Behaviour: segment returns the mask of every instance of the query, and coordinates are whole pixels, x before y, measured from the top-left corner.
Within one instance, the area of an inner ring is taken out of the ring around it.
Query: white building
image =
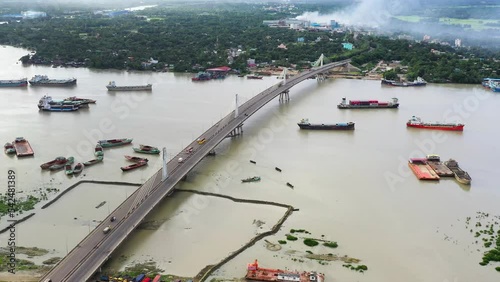
[[[48,15],[44,12],[31,11],[21,12],[23,19],[33,19],[38,18],[45,17]]]
[[[455,47],[461,47],[461,39],[455,39]]]

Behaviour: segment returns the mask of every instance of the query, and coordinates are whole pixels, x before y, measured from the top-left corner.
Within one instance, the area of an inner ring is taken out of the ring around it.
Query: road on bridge
[[[265,90],[238,107],[238,115],[233,111],[210,128],[167,163],[168,178],[162,181],[162,169],[158,171],[119,206],[98,226],[83,239],[71,252],[43,277],[40,281],[64,282],[88,281],[104,262],[108,260],[111,254],[141,222],[148,213],[161,202],[163,198],[173,192],[175,186],[190,171],[212,150],[234,130],[253,114],[277,96],[304,80],[327,71],[332,68],[347,64],[351,61],[347,60],[325,65],[302,73],[287,79],[285,83],[281,82]],[[109,226],[112,230],[106,234],[102,231]],[[206,139],[203,144],[197,143],[198,139]],[[178,162],[178,158],[183,158],[183,162]],[[111,221],[111,217],[116,217],[115,221]]]

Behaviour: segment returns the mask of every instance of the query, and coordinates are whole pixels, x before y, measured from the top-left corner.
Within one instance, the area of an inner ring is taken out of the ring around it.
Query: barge
[[[111,81],[106,87],[108,91],[140,91],[144,90],[148,91],[152,90],[152,84],[143,85],[131,86],[117,86],[115,82],[116,81]]]
[[[392,80],[383,79],[381,80],[381,84],[385,85],[401,87],[409,87],[420,86],[424,86],[428,83],[422,78],[420,77],[416,77],[418,78],[412,82],[399,82]]]
[[[25,87],[28,85],[27,78],[20,78],[22,79],[12,80],[0,80],[0,87]]]
[[[396,98],[392,98],[392,101],[384,102],[383,102],[376,100],[349,100],[349,102],[348,103],[345,97],[343,97],[341,103],[336,106],[340,109],[370,109],[393,108],[398,108],[399,106],[398,99]]]
[[[469,174],[465,171],[460,168],[457,161],[453,159],[451,159],[443,163],[454,173],[455,178],[458,182],[466,185],[470,185],[471,181],[471,178]]]
[[[353,122],[342,123],[330,124],[311,124],[308,119],[302,119],[297,125],[301,128],[299,129],[320,130],[354,130],[355,123]]]
[[[49,79],[48,76],[44,75],[36,75],[28,81],[33,86],[71,86],[76,85],[77,80],[76,78],[60,79]]]
[[[439,176],[432,168],[427,162],[427,158],[411,158],[408,163],[409,166],[419,180],[439,180],[440,178]]]
[[[34,155],[34,152],[30,144],[25,138],[21,137],[17,137],[13,143],[12,144],[16,151],[16,155],[19,157],[30,156]]]
[[[435,171],[438,176],[443,177],[453,177],[454,175],[453,171],[451,171],[442,161],[441,163],[440,156],[438,155],[428,155],[426,156],[427,162],[427,164]]]
[[[273,281],[284,282],[324,282],[324,274],[313,271],[308,272],[306,271],[301,272],[295,271],[276,269],[264,268],[260,268],[256,259],[255,262],[247,264],[247,273],[245,277],[246,280],[259,281],[268,281],[275,282]]]

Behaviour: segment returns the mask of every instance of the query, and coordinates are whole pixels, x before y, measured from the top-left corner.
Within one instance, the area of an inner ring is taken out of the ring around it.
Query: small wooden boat
[[[252,177],[246,179],[244,179],[240,180],[244,183],[247,182],[253,182],[260,181],[261,179],[260,177],[256,176]]]
[[[95,148],[95,156],[103,156],[103,147],[99,144],[97,144]]]
[[[97,158],[83,163],[84,166],[90,166],[103,161],[103,157],[102,156],[98,156]]]
[[[263,79],[263,77],[258,75],[247,75],[247,79]]]
[[[84,167],[85,166],[81,163],[77,163],[74,168],[73,170],[73,174],[77,175],[78,174],[82,172]]]
[[[16,149],[14,147],[11,143],[6,143],[4,146],[4,152],[7,154],[12,154],[16,153]]]
[[[65,157],[57,157],[57,158],[51,161],[45,163],[39,166],[43,169],[48,169],[52,166],[58,164],[65,164],[67,160]]]
[[[98,143],[100,145],[104,148],[111,147],[119,146],[129,144],[134,140],[130,138],[123,138],[121,139],[115,139],[103,140],[99,140]]]
[[[66,164],[65,167],[65,174],[68,175],[72,175],[73,173],[73,171],[72,164]]]
[[[139,148],[133,148],[134,151],[138,153],[153,154],[159,154],[160,152],[160,150],[156,147],[145,145],[140,145]]]
[[[148,164],[148,162],[144,161],[140,161],[142,162],[138,162],[128,166],[122,167],[121,168],[122,171],[129,171],[137,168]]]
[[[103,201],[100,203],[95,207],[96,209],[101,207],[106,204],[106,201]]]
[[[451,159],[443,163],[454,173],[455,177],[455,178],[458,182],[466,185],[470,185],[471,181],[471,178],[469,174],[465,171],[460,168],[457,161],[453,159]]]
[[[50,166],[48,169],[52,171],[61,169],[65,167],[65,166],[69,164],[69,165],[73,164],[74,160],[74,157],[70,157],[68,158],[67,158],[65,163],[58,163]]]
[[[283,172],[282,171],[280,168],[276,167],[275,166],[275,170],[279,172]]]
[[[137,157],[125,155],[124,157],[128,160],[134,162],[148,162],[148,159],[144,158]]]

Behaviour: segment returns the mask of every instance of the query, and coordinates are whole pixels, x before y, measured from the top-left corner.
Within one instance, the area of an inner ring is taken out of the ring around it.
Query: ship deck
[[[246,275],[244,279],[255,281],[272,281],[270,282],[277,281],[293,281],[291,280],[286,280],[281,276],[294,276],[298,275],[301,280],[296,282],[310,282],[310,277],[311,273],[306,271],[300,272],[294,272],[285,270],[273,269],[259,269],[257,270],[249,270]],[[318,276],[316,282],[322,282],[324,281],[322,276]],[[295,281],[297,280],[292,280]]]
[[[420,181],[421,180],[439,180],[440,178],[438,174],[432,169],[432,167],[427,164],[415,164],[409,163],[408,165]]]
[[[23,141],[19,142],[14,142],[13,145],[16,150],[16,155],[19,157],[26,156],[30,156],[34,155],[34,154],[33,150],[28,141]]]
[[[441,162],[429,161],[428,164],[436,173],[438,176],[443,177],[454,177],[454,174],[452,170],[451,170],[445,165]]]

